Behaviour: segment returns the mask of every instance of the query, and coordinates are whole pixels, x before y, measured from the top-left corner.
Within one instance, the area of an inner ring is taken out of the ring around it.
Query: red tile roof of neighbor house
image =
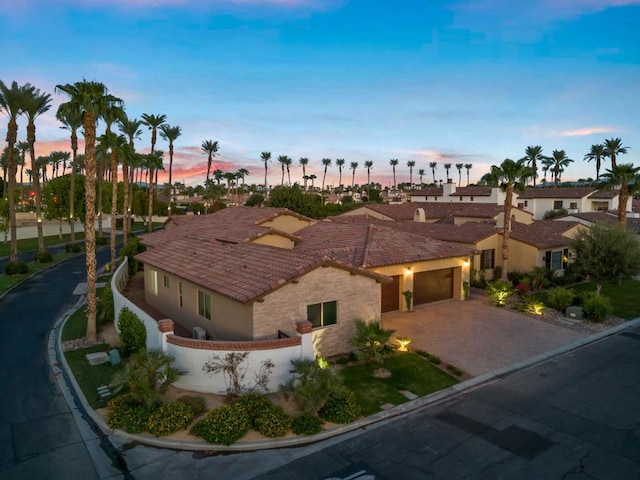
[[[618,224],[617,211],[610,211],[604,212],[600,212],[586,212],[570,214],[560,218],[578,218],[593,223],[599,223],[609,225]],[[627,217],[626,221],[627,225],[627,229],[635,232],[640,233],[640,218],[631,218]],[[557,221],[561,220],[556,219]]]
[[[522,193],[518,193],[518,198],[524,199],[545,198],[582,198],[587,197],[597,199],[611,199],[618,195],[619,191],[615,189],[609,190],[599,190],[593,187],[560,187],[556,188],[548,187],[540,188],[528,188]]]
[[[411,196],[443,196],[443,188],[444,187],[441,186],[437,187],[427,187],[411,192]]]
[[[528,224],[524,224],[517,222],[511,222],[512,227],[510,235],[512,239],[531,245],[537,248],[566,247],[572,239],[562,235],[577,226],[582,225],[578,222],[545,220],[541,220]]]
[[[439,219],[448,216],[453,216],[469,218],[496,219],[494,218],[503,211],[503,206],[491,203],[449,202],[412,202],[403,204],[372,204],[365,206],[369,209],[393,219],[397,221],[413,221],[415,212],[417,208],[422,208],[425,212],[426,219]]]
[[[449,195],[451,196],[490,196],[492,192],[492,187],[487,187],[470,186],[464,187],[457,188],[454,192]]]

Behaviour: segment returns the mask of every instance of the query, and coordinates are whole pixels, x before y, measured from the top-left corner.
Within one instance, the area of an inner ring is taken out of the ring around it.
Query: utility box
[[[565,316],[569,318],[577,320],[581,320],[584,319],[584,314],[583,310],[581,306],[571,306],[566,309]]]
[[[196,327],[198,326],[192,328],[192,338],[202,340],[206,340],[206,331],[201,327]]]
[[[121,360],[119,352],[117,349],[113,349],[109,351],[109,357],[111,365],[113,366],[117,365],[121,363]]]

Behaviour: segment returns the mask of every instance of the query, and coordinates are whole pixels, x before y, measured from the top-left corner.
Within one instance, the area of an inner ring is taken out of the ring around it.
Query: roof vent
[[[417,208],[415,211],[413,221],[419,223],[425,223],[426,219],[426,217],[425,212],[423,208]]]

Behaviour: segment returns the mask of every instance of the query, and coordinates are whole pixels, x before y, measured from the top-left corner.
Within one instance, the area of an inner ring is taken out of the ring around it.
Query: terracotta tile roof
[[[592,187],[559,187],[557,188],[528,188],[522,193],[518,193],[518,198],[526,199],[543,198],[585,198],[597,190]]]
[[[609,211],[605,212],[586,212],[570,214],[561,218],[578,218],[593,223],[600,223],[608,225],[614,224],[618,222],[617,215],[617,211]],[[627,229],[640,234],[640,218],[627,217]]]
[[[412,202],[403,204],[373,204],[366,207],[376,212],[389,217],[397,221],[413,221],[414,215],[417,208],[424,208],[426,219],[438,219],[449,216],[472,218],[493,219],[503,210],[503,206],[490,203],[450,202]]]
[[[527,225],[517,222],[512,222],[512,228],[510,236],[515,240],[531,245],[537,248],[563,247],[568,246],[570,239],[562,235],[581,223],[577,222],[545,220],[540,220]]]
[[[589,198],[596,199],[610,199],[614,198],[619,195],[619,189],[600,189],[602,190],[597,190],[589,196]]]
[[[411,192],[412,197],[413,196],[443,196],[443,188],[444,187],[441,186],[437,187],[427,187]]]
[[[492,192],[492,187],[486,187],[470,186],[466,187],[457,188],[454,192],[449,195],[451,196],[490,196]]]

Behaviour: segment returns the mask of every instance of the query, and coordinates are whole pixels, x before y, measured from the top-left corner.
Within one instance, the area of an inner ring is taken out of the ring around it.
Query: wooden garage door
[[[381,313],[399,310],[399,296],[400,276],[392,276],[393,281],[389,283],[382,284],[381,301]]]
[[[449,299],[453,297],[453,268],[414,273],[414,296],[413,301],[414,305],[418,305],[441,300]]]

